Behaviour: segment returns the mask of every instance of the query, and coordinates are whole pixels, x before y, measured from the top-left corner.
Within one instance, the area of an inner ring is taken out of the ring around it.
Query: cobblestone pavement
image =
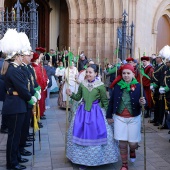
[[[41,130],[41,151],[38,138],[38,133],[36,133],[35,150],[35,155],[34,160],[32,156],[27,157],[30,161],[23,165],[26,165],[28,170],[78,170],[78,165],[75,165],[65,158],[65,142],[66,120],[66,114],[65,110],[59,109],[57,106],[57,94],[51,94],[51,108],[46,111],[46,115],[47,119],[42,121],[44,127]],[[146,166],[146,170],[170,170],[170,142],[169,144],[170,135],[168,135],[168,130],[159,130],[151,124],[148,123],[148,119],[144,119],[146,120],[146,159],[147,157]],[[135,164],[129,163],[129,170],[144,170],[144,161],[143,132],[142,135],[142,140],[140,144],[139,142],[140,147],[137,151],[137,158]],[[0,170],[6,170],[5,163],[6,165],[5,156],[5,152],[7,136],[6,134],[0,134]],[[86,169],[93,170],[119,170],[121,166],[120,159],[119,162],[114,164],[100,166],[98,167],[89,167]],[[32,152],[32,147],[26,149]],[[30,133],[32,130],[30,128]],[[0,108],[1,111],[1,105]]]

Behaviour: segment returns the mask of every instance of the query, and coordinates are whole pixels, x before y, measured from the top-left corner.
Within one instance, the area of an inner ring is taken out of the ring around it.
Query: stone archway
[[[158,9],[157,9],[153,20],[152,33],[154,36],[153,42],[155,43],[153,45],[154,49],[152,49],[156,52],[157,52],[161,49],[158,49],[157,44],[158,46],[157,42],[158,36],[158,28],[159,28],[158,24],[160,20],[163,16],[166,16],[167,19],[170,20],[170,7],[169,0],[165,0],[159,5]],[[161,48],[161,44],[160,47],[158,48]]]

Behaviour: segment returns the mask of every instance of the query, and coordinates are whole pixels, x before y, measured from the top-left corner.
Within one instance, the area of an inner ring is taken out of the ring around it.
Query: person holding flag
[[[141,92],[141,86],[137,81],[135,78],[135,71],[133,66],[129,64],[125,64],[127,65],[122,66],[120,71],[120,75],[118,75],[118,78],[114,84],[111,98],[110,99],[106,117],[108,121],[109,125],[110,124],[114,122],[114,138],[119,141],[120,154],[122,159],[122,165],[121,170],[128,170],[128,145],[130,148],[130,152],[129,150],[130,158],[131,162],[134,162],[136,158],[136,154],[135,151],[138,147],[138,143],[141,139],[141,105],[145,105],[146,101],[144,97],[140,96],[144,96]]]
[[[80,85],[77,93],[73,93],[71,89],[67,88],[66,92],[70,97],[72,99],[78,101],[82,99],[81,103],[76,110],[71,121],[68,131],[67,140],[66,157],[74,163],[79,164],[81,170],[86,169],[86,166],[97,166],[105,164],[114,163],[118,161],[118,147],[117,142],[113,139],[113,135],[112,128],[107,122],[105,117],[106,111],[108,107],[108,101],[106,93],[106,89],[102,81],[97,80],[96,77],[98,73],[99,68],[96,64],[92,64],[87,67],[86,74],[86,78]]]

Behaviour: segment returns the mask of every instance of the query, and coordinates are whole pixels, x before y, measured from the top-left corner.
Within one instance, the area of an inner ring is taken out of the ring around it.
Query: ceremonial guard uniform
[[[31,67],[26,64],[29,64],[30,62],[32,57],[31,56],[31,52],[29,51],[23,51],[22,53],[24,57],[23,58],[23,62],[21,67],[24,72],[25,76],[25,77],[28,81],[30,86],[29,89],[30,92],[33,97],[34,95],[37,99],[38,101],[41,97],[40,94],[38,90],[40,88],[37,83],[35,84],[36,81],[33,74],[35,72],[31,71]],[[26,156],[32,155],[30,154],[32,153],[24,149],[24,147],[27,147],[33,145],[30,143],[26,143],[27,140],[34,140],[31,138],[27,136],[29,136],[29,132],[30,120],[31,119],[33,106],[29,104],[27,104],[27,112],[25,116],[23,128],[22,126],[22,129],[20,143],[20,151],[21,155]]]
[[[159,93],[162,95],[164,95],[166,99],[165,106],[165,108],[169,113],[170,109],[170,46],[164,46],[159,53],[160,53],[160,55],[164,56],[166,59],[167,70],[166,70],[164,79],[163,83],[159,89]],[[160,118],[162,126],[158,128],[165,129],[169,127],[166,125],[169,125],[169,121],[166,121],[170,118],[167,118],[167,112],[164,111],[160,116]]]
[[[25,115],[27,112],[27,102],[33,105],[36,101],[36,97],[32,96],[28,89],[29,89],[29,84],[27,80],[28,79],[25,79],[24,73],[20,66],[22,63],[22,58],[18,51],[22,50],[22,43],[16,30],[8,29],[3,38],[0,42],[0,48],[1,46],[3,52],[7,54],[7,56],[6,60],[9,59],[14,62],[10,63],[5,74],[5,85],[7,92],[7,93],[2,110],[2,114],[6,114],[8,119],[8,135],[6,153],[7,169],[18,169],[18,170],[27,168],[23,165],[20,165],[19,162],[23,163],[29,161],[26,159],[24,159],[20,157],[18,158],[20,137]],[[15,42],[19,42],[16,45]],[[10,39],[7,38],[10,37]]]
[[[154,119],[149,122],[154,123],[154,126],[158,126],[163,123],[162,122],[165,109],[164,94],[160,94],[159,89],[163,84],[164,77],[165,75],[166,67],[161,56],[157,56],[156,58],[157,66],[155,67],[151,81],[150,89],[153,91],[154,108]]]

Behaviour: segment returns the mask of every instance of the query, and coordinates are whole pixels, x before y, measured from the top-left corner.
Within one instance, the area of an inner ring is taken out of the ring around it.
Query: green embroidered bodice
[[[92,103],[97,100],[100,100],[100,106],[105,108],[106,111],[108,107],[108,99],[106,94],[106,90],[104,85],[101,81],[97,80],[91,83],[90,83],[86,80],[85,80],[80,84],[77,94],[73,93],[71,96],[71,98],[77,101],[81,100],[82,97],[85,102],[85,110],[90,111],[91,109]]]

